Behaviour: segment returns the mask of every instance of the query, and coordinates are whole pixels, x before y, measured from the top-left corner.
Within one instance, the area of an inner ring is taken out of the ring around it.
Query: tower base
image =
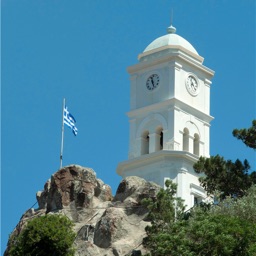
[[[165,181],[170,178],[174,183],[178,184],[177,192],[177,196],[182,198],[187,209],[189,209],[195,205],[205,200],[207,196],[205,190],[201,187],[198,179],[200,175],[196,173],[193,168],[194,163],[198,162],[198,157],[188,152],[184,151],[176,151],[163,150],[141,156],[136,158],[121,162],[118,166],[116,172],[123,178],[130,176],[137,176],[145,179],[145,180],[154,182],[160,186],[165,187]]]

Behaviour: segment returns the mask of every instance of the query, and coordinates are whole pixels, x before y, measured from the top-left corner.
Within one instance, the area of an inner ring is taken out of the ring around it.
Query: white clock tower
[[[165,179],[171,179],[178,184],[177,196],[183,198],[188,209],[196,203],[204,200],[206,196],[204,189],[200,186],[197,175],[193,169],[193,164],[198,161],[199,156],[209,157],[210,134],[210,123],[213,118],[210,114],[210,86],[214,71],[203,65],[203,59],[189,42],[177,34],[175,27],[171,26],[167,29],[168,34],[158,38],[148,45],[144,51],[138,57],[139,63],[128,67],[131,82],[130,93],[130,110],[128,114],[130,125],[129,154],[129,160],[119,163],[116,172],[124,178],[128,176],[138,176],[158,184],[164,187]]]

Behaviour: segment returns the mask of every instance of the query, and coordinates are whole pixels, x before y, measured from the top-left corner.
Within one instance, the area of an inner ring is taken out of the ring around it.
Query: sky
[[[121,179],[116,173],[118,163],[128,159],[129,124],[126,114],[129,110],[129,90],[130,82],[127,67],[137,63],[137,56],[155,39],[165,34],[173,13],[173,24],[177,30],[177,34],[189,41],[204,59],[204,65],[215,71],[211,87],[211,114],[215,119],[211,122],[210,141],[210,155],[218,154],[227,159],[247,159],[251,165],[252,170],[256,170],[256,156],[255,152],[233,137],[231,132],[235,128],[248,128],[256,117],[256,49],[256,0],[125,0],[75,0],[1,0],[1,57],[2,61],[1,76],[1,248],[4,253],[9,235],[15,227],[23,213],[36,203],[36,192],[42,190],[46,181],[59,169],[59,160],[61,140],[62,104],[64,96],[69,110],[77,121],[78,134],[76,138],[69,129],[65,127],[63,159],[63,165],[76,164],[94,169],[98,177],[111,186],[114,195]]]

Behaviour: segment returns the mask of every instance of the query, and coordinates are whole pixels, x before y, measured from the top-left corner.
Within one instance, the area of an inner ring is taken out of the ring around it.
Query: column
[[[177,179],[178,188],[177,189],[177,196],[180,197],[185,200],[185,204],[188,204],[189,202],[189,198],[186,198],[191,195],[187,195],[187,190],[186,185],[187,187],[186,179],[187,169],[186,169],[182,167],[178,170]]]
[[[193,136],[189,134],[188,136],[189,138],[189,146],[188,144],[189,148],[188,151],[191,153],[193,153],[194,149],[194,136]]]
[[[160,135],[156,133],[151,133],[153,134],[149,134],[149,153],[155,152],[160,150]]]

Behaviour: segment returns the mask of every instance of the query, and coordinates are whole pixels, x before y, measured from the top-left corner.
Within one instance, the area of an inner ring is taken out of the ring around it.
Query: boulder
[[[104,182],[96,178],[96,174],[91,168],[87,168],[76,165],[72,165],[63,168],[58,171],[52,175],[51,180],[46,183],[44,187],[44,191],[37,192],[37,199],[40,209],[45,208],[48,212],[61,210],[65,207],[69,206],[72,202],[77,208],[82,207],[90,207],[94,196],[99,198],[103,201],[107,201],[112,199],[112,194],[111,189],[109,185],[104,184]]]
[[[150,224],[146,219],[148,210],[143,206],[142,201],[145,198],[155,198],[160,187],[152,182],[148,182],[143,179],[134,176],[123,179],[118,187],[115,197],[112,196],[111,187],[96,177],[96,173],[90,168],[84,167],[77,165],[70,165],[59,170],[45,183],[43,191],[39,191],[36,195],[39,207],[38,209],[30,209],[24,213],[20,221],[11,235],[18,236],[25,226],[29,219],[46,214],[63,214],[70,218],[74,223],[74,230],[77,234],[74,244],[76,251],[76,256],[90,255],[97,256],[106,255],[106,256],[139,255],[148,251],[143,247],[142,241],[145,236],[145,227]],[[7,256],[10,243],[4,255]]]

